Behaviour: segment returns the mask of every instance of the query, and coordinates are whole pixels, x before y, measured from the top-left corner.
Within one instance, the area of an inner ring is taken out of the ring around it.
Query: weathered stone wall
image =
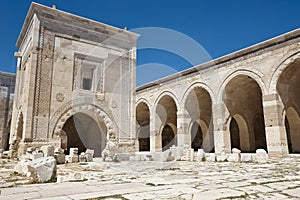
[[[17,79],[18,86],[12,122],[12,134],[10,138],[11,150],[11,156],[15,156],[17,150],[19,155],[23,154],[28,146],[40,146],[40,144],[49,143],[55,146],[60,146],[65,133],[64,126],[68,119],[77,113],[83,113],[92,118],[99,124],[105,124],[106,140],[110,140],[116,143],[121,147],[133,146],[135,128],[134,124],[135,106],[135,81],[132,81],[135,76],[135,46],[138,35],[130,32],[83,18],[64,12],[33,3],[30,8],[18,41],[19,53]]]
[[[9,138],[11,121],[12,111],[13,102],[14,98],[15,80],[15,75],[13,74],[4,73],[0,72],[0,124],[0,149],[4,150],[8,150],[8,142]]]
[[[230,153],[232,146],[230,136],[230,129],[230,124],[233,118],[238,121],[240,134],[240,145],[244,152],[254,151],[255,147],[262,146],[265,139],[266,147],[270,155],[281,156],[288,154],[288,148],[286,132],[284,124],[285,112],[286,112],[280,97],[276,88],[278,79],[285,69],[292,65],[297,65],[299,69],[299,64],[295,64],[300,54],[300,30],[296,30],[289,33],[212,61],[200,65],[168,77],[140,87],[137,90],[137,106],[143,102],[149,107],[150,113],[150,143],[151,151],[158,151],[162,148],[160,144],[156,145],[162,133],[162,128],[169,122],[159,120],[164,117],[159,111],[160,103],[161,99],[171,98],[177,106],[173,109],[176,114],[169,117],[175,117],[177,120],[177,134],[175,139],[179,145],[187,145],[191,146],[191,127],[195,119],[195,113],[198,114],[198,119],[201,121],[203,115],[208,116],[209,107],[213,108],[211,120],[204,120],[206,125],[210,129],[209,133],[214,135],[210,139],[214,145],[214,151],[218,154],[225,152]],[[205,92],[201,92],[199,88],[207,92],[211,99],[211,104],[208,99],[203,97]],[[294,78],[290,77],[292,80],[299,75],[295,70]],[[191,93],[197,97],[193,99]],[[290,90],[287,86],[286,93]],[[169,108],[165,106],[164,109],[168,110]],[[253,146],[255,140],[257,145]]]

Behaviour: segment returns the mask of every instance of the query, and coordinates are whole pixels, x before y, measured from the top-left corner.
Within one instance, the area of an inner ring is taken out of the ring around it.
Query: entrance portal
[[[79,153],[86,151],[86,149],[92,149],[95,151],[94,156],[96,157],[100,157],[102,152],[105,147],[106,143],[106,136],[107,130],[105,125],[102,119],[97,116],[92,117],[86,114],[82,113],[76,113],[71,117],[67,120],[62,130],[67,134],[67,154],[70,148],[78,148]]]

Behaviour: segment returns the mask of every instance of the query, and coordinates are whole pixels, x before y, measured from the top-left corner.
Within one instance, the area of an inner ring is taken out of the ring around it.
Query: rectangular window
[[[103,82],[103,71],[102,73],[104,59],[80,54],[75,54],[74,64],[73,81],[73,90],[84,90],[94,92],[98,92],[102,90]]]
[[[95,66],[88,65],[84,66],[83,64],[82,71],[82,83],[81,88],[85,90],[93,90],[93,82],[95,81],[93,81]]]
[[[92,88],[92,79],[84,78],[83,79],[83,85],[82,89],[87,90],[91,90]]]

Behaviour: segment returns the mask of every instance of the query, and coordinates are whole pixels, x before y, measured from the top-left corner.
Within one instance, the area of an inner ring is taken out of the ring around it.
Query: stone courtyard
[[[1,178],[0,182],[1,192],[0,199],[124,199],[215,199],[300,199],[300,157],[292,157],[278,160],[271,160],[267,163],[260,164],[254,163],[208,162],[190,162],[186,161],[168,162],[104,162],[100,159],[94,159],[94,162],[86,163],[75,163],[62,165],[58,165],[58,182],[53,183],[35,184],[28,178],[23,177],[13,172],[14,161],[5,159],[1,159],[0,163],[1,167]],[[65,182],[68,176],[69,180]]]
[[[0,199],[163,199],[300,199],[300,89],[300,28],[252,46],[136,88],[136,79],[137,41],[140,35],[126,29],[122,29],[81,17],[50,7],[32,3],[17,42],[18,51],[14,54],[17,59],[16,86],[13,105],[7,98],[10,90],[5,90],[5,104],[14,108],[3,115],[2,145],[0,155]]]

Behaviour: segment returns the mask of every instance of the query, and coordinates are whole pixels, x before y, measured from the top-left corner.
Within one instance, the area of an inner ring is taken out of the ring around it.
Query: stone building
[[[12,108],[14,96],[15,82],[15,74],[8,73],[4,72],[0,72],[0,151],[3,151],[8,150],[9,137],[11,121],[12,112]]]
[[[285,34],[222,57],[148,84],[135,89],[136,47],[137,34],[57,10],[33,3],[30,8],[17,43],[19,51],[15,54],[18,58],[17,79],[10,142],[10,152],[12,156],[23,154],[28,145],[38,147],[45,144],[59,146],[67,150],[71,147],[79,147],[80,152],[87,148],[96,149],[96,156],[99,156],[108,139],[114,142],[120,151],[127,152],[141,151],[150,153],[164,151],[173,145],[190,147],[195,150],[202,149],[206,152],[213,152],[217,154],[230,153],[232,148],[238,148],[244,153],[251,153],[258,149],[264,149],[272,156],[280,157],[300,152],[300,33],[300,28]]]
[[[295,153],[300,153],[300,43],[300,28],[293,31],[214,60],[137,88],[136,120],[139,125],[137,133],[142,145],[138,145],[140,150],[161,151],[173,144],[180,145],[187,145],[196,150],[201,148],[208,152],[213,152],[217,154],[230,153],[232,148],[238,148],[244,153],[253,153],[257,149],[265,149],[270,155],[279,157]]]
[[[25,153],[27,147],[39,147],[46,144],[50,144],[56,147],[61,147],[67,150],[71,147],[78,147],[81,153],[87,148],[95,150],[95,156],[100,156],[107,140],[117,143],[119,150],[134,151],[135,117],[135,90],[136,44],[137,34],[67,13],[59,10],[34,3],[32,3],[17,41],[18,52],[14,53],[18,60],[15,97],[13,109],[10,143],[10,156],[14,157]]]

